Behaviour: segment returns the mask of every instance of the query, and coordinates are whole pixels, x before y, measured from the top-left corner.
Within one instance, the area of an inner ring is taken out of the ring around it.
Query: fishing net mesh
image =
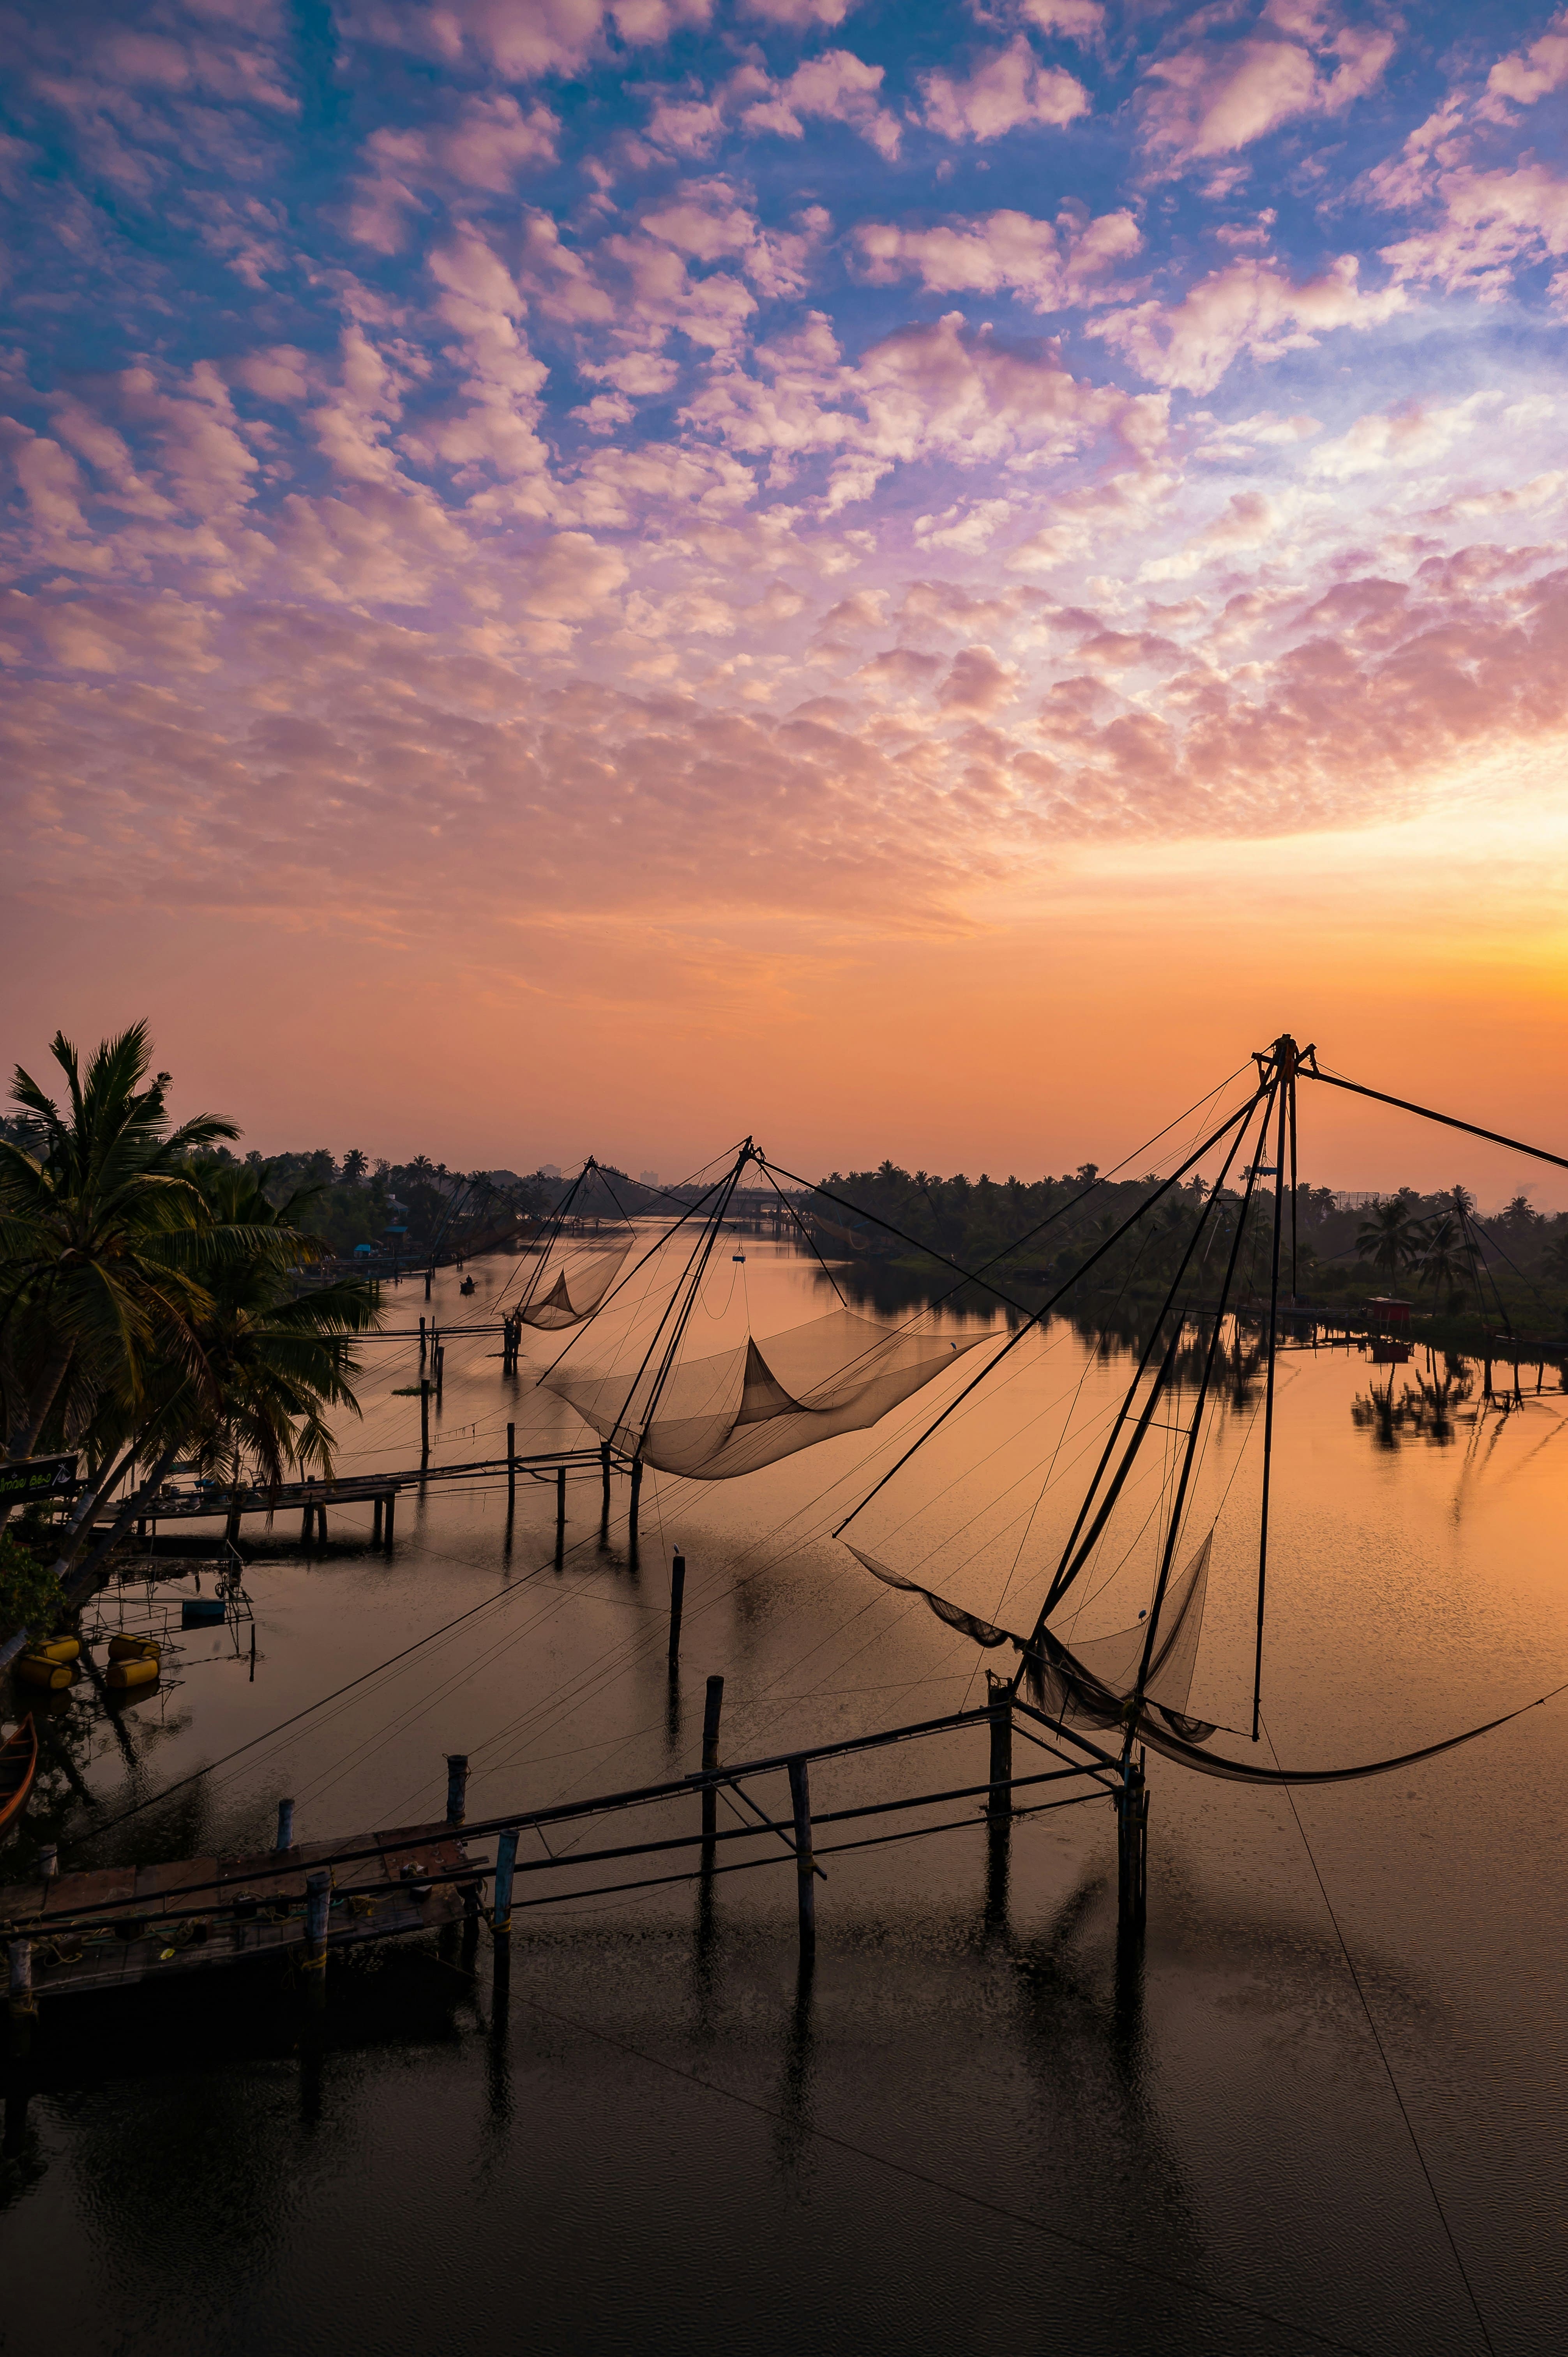
[[[632,1249],[634,1237],[617,1237],[575,1243],[553,1254],[521,1313],[524,1324],[551,1332],[583,1322],[600,1307]]]
[[[660,1470],[708,1480],[752,1471],[836,1435],[867,1428],[985,1338],[910,1333],[840,1309],[757,1342],[753,1337],[727,1351],[680,1363],[670,1372],[645,1412],[654,1386],[650,1376],[633,1381],[626,1371],[608,1372],[559,1366],[543,1380],[601,1435]]]

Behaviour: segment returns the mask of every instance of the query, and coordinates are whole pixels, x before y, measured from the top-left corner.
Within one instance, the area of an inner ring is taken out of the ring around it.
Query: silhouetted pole
[[[808,1760],[798,1755],[789,1761],[789,1776],[793,1813],[797,1872],[799,1936],[800,1953],[803,1960],[814,1953],[814,1862],[812,1855]]]
[[[668,1661],[670,1672],[673,1674],[678,1671],[686,1566],[683,1553],[677,1548],[671,1557]]]
[[[630,1475],[630,1494],[628,1525],[629,1550],[634,1559],[638,1551],[640,1494],[642,1477],[642,1463],[639,1456],[633,1459]]]
[[[1011,1789],[1013,1727],[1010,1700],[1004,1698],[1009,1694],[1008,1682],[988,1672],[988,1683],[991,1688],[990,1755],[990,1787],[987,1803],[988,1813],[994,1818],[1010,1816],[1014,1807]]]
[[[510,1518],[515,1511],[516,1487],[516,1478],[515,1422],[509,1422],[507,1428],[508,1500],[508,1513]]]
[[[466,1815],[466,1796],[469,1758],[465,1754],[446,1755],[447,1779],[446,1818],[447,1824],[458,1825],[464,1823]]]
[[[423,1471],[427,1463],[429,1452],[429,1414],[431,1385],[429,1378],[422,1378],[420,1384],[421,1414],[421,1467]]]
[[[557,1469],[557,1498],[555,1558],[558,1565],[564,1557],[566,1514],[566,1468],[562,1464]]]
[[[725,1681],[722,1674],[714,1674],[707,1679],[703,1731],[702,1768],[704,1773],[715,1772],[720,1764],[719,1734]],[[713,1844],[716,1835],[716,1789],[705,1785],[702,1798],[702,1831],[704,1843]],[[703,1864],[711,1869],[713,1858],[712,1849],[703,1852]]]
[[[295,1803],[292,1798],[279,1800],[274,1848],[281,1853],[289,1850],[294,1845],[294,1823]]]
[[[601,1444],[600,1450],[602,1498],[601,1529],[607,1529],[611,1501],[611,1486],[610,1445],[607,1441]]]

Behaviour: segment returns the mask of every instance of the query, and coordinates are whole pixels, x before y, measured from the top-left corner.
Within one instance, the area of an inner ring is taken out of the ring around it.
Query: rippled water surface
[[[1538,2351],[1562,2346],[1565,1809],[1568,1695],[1468,1747],[1374,1781],[1283,1794],[1227,1786],[1152,1760],[1150,1909],[1143,1954],[1117,1953],[1112,1817],[1102,1803],[1022,1818],[1000,1847],[966,1803],[929,1811],[956,1831],[838,1857],[819,1893],[815,1973],[798,1973],[789,1865],[521,1913],[508,2003],[492,1995],[488,1936],[473,1959],[421,1942],[334,1964],[322,2022],[276,1968],[49,2007],[32,2062],[9,2075],[3,2176],[6,2344],[105,2352],[533,2347],[732,2352],[1080,2349],[1471,2351]],[[247,1525],[258,1657],[199,1633],[160,1693],[110,1722],[76,1696],[61,1706],[102,1816],[118,1813],[482,1605],[389,1671],[86,1846],[87,1814],[59,1774],[2,1869],[17,1878],[52,1830],[80,1864],[261,1846],[286,1792],[304,1839],[438,1815],[447,1749],[471,1754],[470,1817],[694,1769],[706,1674],[725,1674],[724,1752],[732,1760],[946,1712],[981,1698],[987,1656],[860,1568],[830,1531],[977,1359],[881,1426],[725,1486],[650,1480],[639,1562],[628,1561],[623,1481],[601,1531],[597,1472],[570,1483],[564,1554],[555,1561],[553,1484],[526,1482],[509,1534],[503,1483],[404,1496],[392,1556],[370,1549],[370,1509],[334,1510],[325,1549]],[[1341,1350],[1283,1359],[1263,1718],[1280,1760],[1305,1767],[1398,1753],[1508,1710],[1568,1679],[1562,1536],[1568,1403],[1557,1385],[1488,1407],[1475,1368],[1380,1367]],[[985,1615],[1027,1627],[1128,1366],[1061,1323],[1033,1338],[855,1523],[865,1544]],[[1190,1529],[1217,1534],[1195,1709],[1240,1729],[1251,1718],[1259,1387],[1240,1370],[1199,1469]],[[450,1340],[435,1461],[478,1458],[583,1437],[573,1414],[523,1377],[503,1382],[493,1336]],[[696,1349],[776,1330],[833,1304],[822,1271],[784,1248],[751,1243],[709,1281]],[[980,1728],[813,1770],[818,1810],[983,1777]],[[1085,1584],[1083,1636],[1131,1620],[1151,1560],[1173,1433]],[[365,1422],[345,1438],[344,1467],[405,1466],[417,1458],[416,1351],[391,1340],[369,1346]],[[681,1682],[665,1677],[669,1555],[690,1558]],[[516,1268],[489,1262],[468,1305],[443,1274],[434,1313],[482,1318]],[[626,1835],[695,1830],[696,1803],[678,1802]],[[402,1287],[390,1322],[413,1324],[424,1288]]]

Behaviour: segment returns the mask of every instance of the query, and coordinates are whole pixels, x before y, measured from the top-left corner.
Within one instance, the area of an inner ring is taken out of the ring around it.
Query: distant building
[[[657,1186],[660,1182],[660,1175],[656,1170],[645,1169],[639,1173],[639,1179],[641,1183],[651,1186]]]
[[[1376,1190],[1335,1190],[1333,1197],[1334,1207],[1337,1211],[1363,1211],[1376,1207],[1385,1199]]]
[[[561,1167],[551,1163],[541,1164],[539,1175],[547,1178],[559,1179],[563,1175]]]

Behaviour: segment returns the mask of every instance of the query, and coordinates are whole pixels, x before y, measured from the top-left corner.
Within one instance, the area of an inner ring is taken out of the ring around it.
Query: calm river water
[[[1378,1781],[1284,1795],[1224,1785],[1152,1760],[1150,1920],[1141,1964],[1116,1955],[1113,1819],[1101,1804],[1019,1820],[1004,1871],[978,1818],[942,1836],[840,1857],[819,1891],[815,1974],[799,1977],[789,1866],[626,1896],[569,1898],[520,1915],[509,2004],[493,2003],[487,1938],[471,1974],[429,1942],[332,1964],[326,2024],[313,2029],[280,1973],[48,2008],[33,2064],[11,2077],[0,2182],[5,2345],[119,2356],[528,2349],[662,2352],[1187,2351],[1552,2352],[1564,2342],[1564,1869],[1568,1860],[1568,1695],[1469,1747]],[[480,1602],[487,1608],[377,1678],[91,1845],[66,1786],[0,1864],[15,1878],[53,1825],[71,1865],[266,1845],[279,1795],[295,1795],[301,1839],[438,1815],[447,1749],[471,1754],[471,1817],[694,1769],[706,1674],[725,1674],[724,1752],[734,1760],[932,1715],[980,1698],[988,1655],[866,1574],[829,1532],[976,1358],[867,1435],[846,1437],[729,1485],[650,1480],[637,1566],[625,1549],[625,1483],[601,1535],[597,1476],[571,1483],[564,1560],[553,1560],[553,1486],[527,1484],[508,1541],[504,1485],[405,1496],[391,1557],[370,1550],[370,1510],[336,1511],[325,1550],[253,1530],[257,1665],[199,1631],[160,1693],[110,1722],[73,1697],[85,1770],[108,1815],[230,1751]],[[1395,1753],[1487,1718],[1568,1680],[1563,1392],[1486,1410],[1473,1369],[1380,1368],[1340,1350],[1283,1361],[1264,1719],[1280,1760],[1305,1767]],[[981,1611],[1026,1627],[1127,1364],[1059,1322],[1034,1338],[855,1524],[865,1544]],[[1238,1727],[1250,1713],[1257,1477],[1257,1387],[1241,1383],[1204,1462],[1192,1528],[1217,1535],[1195,1709]],[[449,1342],[436,1461],[583,1435],[570,1410],[501,1368],[493,1336]],[[835,1305],[822,1270],[788,1249],[751,1242],[710,1275],[693,1351],[770,1333]],[[812,1772],[818,1808],[983,1776],[980,1730]],[[407,1466],[418,1456],[413,1346],[368,1345],[364,1421],[344,1437],[344,1468]],[[1158,1465],[1081,1615],[1084,1636],[1130,1620]],[[487,1314],[517,1265],[487,1261],[468,1304],[445,1273],[433,1308],[445,1320]],[[665,1678],[669,1555],[690,1560],[680,1687]],[[424,1287],[389,1294],[392,1326],[414,1324]]]

